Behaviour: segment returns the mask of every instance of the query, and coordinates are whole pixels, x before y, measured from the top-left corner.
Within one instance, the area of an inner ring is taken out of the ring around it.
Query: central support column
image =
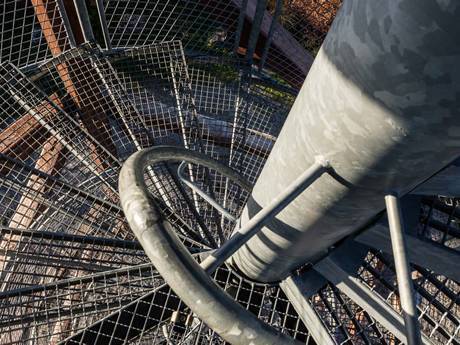
[[[385,207],[384,196],[389,190],[403,194],[448,164],[460,154],[460,27],[460,3],[452,1],[412,0],[379,1],[375,0],[345,0],[300,92],[240,219],[242,226],[315,162],[315,156],[322,156],[330,162],[335,173],[323,175],[234,255],[233,261],[240,271],[250,278],[261,281],[275,281],[284,278],[295,268],[324,254],[333,244],[364,226]]]

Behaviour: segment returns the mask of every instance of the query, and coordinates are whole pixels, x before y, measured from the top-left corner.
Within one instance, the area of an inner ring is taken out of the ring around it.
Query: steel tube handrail
[[[129,224],[152,262],[165,280],[175,292],[194,313],[225,340],[235,345],[244,345],[249,344],[260,345],[293,344],[301,345],[301,343],[286,335],[276,331],[273,327],[266,324],[233,300],[230,296],[220,289],[210,277],[191,256],[174,232],[169,223],[161,218],[150,195],[144,180],[144,171],[147,166],[164,161],[180,161],[185,160],[191,163],[204,165],[217,170],[224,175],[235,175],[235,182],[243,187],[249,187],[245,181],[230,168],[199,153],[180,148],[159,146],[137,152],[126,161],[120,173],[119,186],[121,203]]]

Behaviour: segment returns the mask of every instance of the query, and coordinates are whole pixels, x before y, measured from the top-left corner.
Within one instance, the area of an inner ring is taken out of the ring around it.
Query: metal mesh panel
[[[18,237],[11,237],[8,242],[9,259],[20,264],[26,264],[29,259],[38,266],[59,267],[66,269],[84,270],[89,272],[106,270],[112,267],[119,267],[129,265],[133,265],[147,260],[140,246],[136,241],[115,239],[108,237],[98,237],[90,235],[75,235],[62,232],[51,231],[32,229],[18,229],[2,227],[1,234],[14,234]],[[1,271],[7,272],[5,264]],[[85,255],[79,255],[86,249]],[[23,282],[27,285],[31,285],[30,282]],[[18,250],[12,251],[15,246]],[[38,268],[32,265],[32,269]]]
[[[249,88],[247,85],[250,77],[247,69],[240,65],[238,60],[227,58],[202,58],[189,59],[188,67],[198,118],[201,141],[204,152],[216,159],[224,162],[239,172],[251,182],[254,183],[260,172],[287,113],[288,106],[291,100],[286,94],[272,87],[265,86],[255,79]],[[215,199],[230,210],[237,218],[249,195],[233,184],[216,175],[208,176],[210,189],[214,194]],[[234,226],[223,220],[224,233],[232,231]],[[202,176],[197,172],[197,182],[204,180],[206,176]],[[212,219],[212,214],[206,214],[204,218]]]
[[[43,227],[74,233],[80,232],[87,234],[132,236],[122,215],[121,209],[115,205],[78,188],[63,182],[52,176],[5,156],[0,156],[2,199],[2,223],[14,228]],[[32,180],[40,183],[40,188],[35,188],[28,183]]]
[[[89,136],[57,106],[45,98],[35,86],[11,64],[3,64],[1,68],[3,82],[1,91],[2,111],[2,153],[1,158],[2,224],[15,228],[43,228],[88,235],[132,237],[118,207],[102,198],[117,199],[111,179],[114,175],[106,174],[91,156],[96,156],[97,143]],[[38,247],[19,234],[4,233],[1,242],[2,250],[6,251],[2,256],[3,285],[2,290],[11,289],[10,284],[34,284],[41,276],[33,271],[33,265],[25,269],[23,264],[16,262],[15,255],[20,250],[32,251]],[[56,251],[53,248],[48,248],[42,253],[46,255]],[[51,175],[56,175],[68,183],[62,182]]]
[[[124,342],[135,344],[169,342],[175,344],[224,344],[223,340],[216,334],[208,328],[185,307],[167,286],[157,289],[145,297],[104,319],[69,339],[66,344],[84,343],[95,338],[105,342],[109,341],[113,344],[120,344]],[[289,302],[277,287],[248,283],[223,266],[214,274],[214,278],[219,285],[247,309],[253,312],[260,318],[271,323],[282,332],[289,334],[307,344],[313,344],[304,325],[300,322],[297,315]]]
[[[235,150],[235,155],[244,156],[247,162],[240,162],[240,167],[249,162],[244,169],[254,182],[257,177],[275,138],[268,136],[272,142],[265,148],[263,157],[258,157],[257,146],[262,146],[266,141],[263,133],[270,130],[276,135],[286,115],[289,103],[293,99],[281,92],[263,85],[254,84],[250,91],[242,89],[240,85],[241,75],[237,61],[226,59],[191,59],[192,67],[185,63],[182,50],[178,42],[166,42],[131,50],[114,56],[112,62],[133,104],[138,108],[152,132],[156,143],[178,144],[201,151],[221,161],[228,162],[232,151]],[[225,238],[220,227],[221,218],[208,204],[198,196],[191,194],[187,197],[195,202],[192,206],[184,199],[183,193],[174,193],[177,188],[173,181],[164,189],[173,195],[170,206],[186,220],[196,218],[188,212],[186,208],[195,208],[212,233],[220,233],[219,239]],[[190,173],[193,181],[212,194],[217,200],[235,207],[240,207],[246,202],[238,188],[230,193],[234,186],[220,176],[196,166]],[[252,110],[241,115],[237,114],[240,103]],[[166,186],[169,172],[156,172]],[[238,144],[232,137],[237,129],[243,138]],[[235,126],[234,121],[241,121],[242,125]],[[266,111],[258,116],[258,109]],[[223,220],[225,228],[229,226]],[[237,217],[239,211],[234,209]],[[241,98],[241,102],[234,102]],[[226,67],[221,67],[224,62]]]
[[[162,143],[185,145],[199,149],[201,143],[196,143],[196,114],[194,108],[186,72],[183,66],[185,64],[179,42],[172,42],[133,50],[121,55],[113,57],[113,63],[123,82],[129,95],[138,108],[141,109],[140,113],[155,138],[155,144]],[[190,201],[192,197],[180,189],[174,178],[175,172],[171,173],[173,168],[156,166],[152,171],[158,176],[161,181],[163,188],[159,194],[168,203],[169,209],[163,209],[167,212],[172,209],[188,222],[192,222],[189,227],[194,228],[203,227],[195,222],[196,215],[191,214],[191,209],[195,209]],[[180,93],[184,89],[189,91]]]
[[[231,1],[226,2],[217,0],[203,2],[198,0],[187,1],[179,0],[170,0],[158,2],[153,2],[145,0],[139,1],[124,0],[120,1],[104,0],[104,9],[107,20],[108,29],[113,47],[123,48],[140,46],[158,42],[177,40],[182,40],[185,48],[189,50],[197,50],[202,51],[227,49],[232,47],[239,11]]]
[[[150,130],[156,145],[161,144],[179,145],[192,148],[197,138],[191,127],[195,125],[195,111],[191,94],[182,47],[180,41],[172,41],[128,50],[116,55],[111,58],[112,63],[131,101],[138,110],[143,121]]]
[[[423,238],[454,249],[460,247],[460,217],[459,200],[455,198],[449,198],[434,196],[432,197],[424,197],[422,200],[421,221],[417,231],[418,235]]]
[[[52,97],[54,104],[34,85],[11,64],[3,64],[1,68],[3,82],[1,91],[2,109],[2,153],[1,158],[2,224],[18,229],[48,229],[57,230],[68,234],[93,235],[104,237],[133,237],[122,217],[120,208],[108,200],[118,201],[115,193],[116,177],[106,164],[110,162],[110,155],[86,132],[55,103],[63,104],[57,94]],[[110,253],[97,246],[93,248],[83,245],[77,240],[62,242],[25,235],[23,230],[19,232],[2,231],[1,245],[2,285],[1,290],[5,293],[29,285],[39,285],[71,275],[78,275],[98,268],[98,264],[109,267],[122,259],[123,255],[113,257],[113,264],[107,264]],[[18,328],[2,335],[2,343],[11,340],[22,340],[23,331]],[[30,307],[24,306],[12,313],[19,315],[35,312]],[[68,259],[76,256],[76,261]]]
[[[56,93],[62,93],[61,97],[64,110],[75,119],[79,119],[86,131],[96,139],[98,143],[114,156],[121,160],[126,159],[131,154],[142,147],[140,140],[148,135],[135,109],[130,102],[108,60],[102,56],[98,48],[89,44],[70,50],[40,67],[42,74],[35,82],[50,95]]]
[[[319,292],[310,298],[310,303],[322,320],[325,326],[337,344],[395,344],[400,342],[395,337],[377,322],[365,311],[340,291],[334,285],[328,284],[318,291]]]
[[[65,101],[63,105],[67,113],[80,120],[85,129],[108,151],[122,160],[137,150],[158,144],[162,129],[158,131],[155,122],[161,122],[160,116],[156,113],[146,117],[137,111],[139,103],[134,107],[131,102],[133,94],[137,91],[134,84],[126,81],[134,75],[141,75],[145,73],[147,68],[152,73],[156,73],[156,66],[145,64],[126,64],[126,59],[134,59],[135,53],[125,53],[113,58],[121,79],[110,63],[100,52],[96,47],[86,45],[77,49],[70,50],[41,67],[42,73],[40,77],[36,82],[50,94],[60,91],[65,91],[62,97]],[[171,186],[168,170],[159,175],[152,170],[150,175],[151,186],[168,207],[176,200],[175,185]],[[171,64],[166,60],[165,71],[169,76],[169,82],[172,77]],[[161,84],[161,73],[151,78],[151,81]],[[149,61],[161,61],[159,56],[152,56]],[[120,65],[129,68],[129,72],[121,70]],[[148,106],[154,106],[153,100],[149,100]],[[114,169],[118,171],[119,164],[115,164]],[[180,49],[180,45],[176,44],[176,49]],[[168,95],[170,99],[177,100],[173,97]],[[145,55],[140,56],[146,61]]]
[[[167,42],[160,44],[152,45],[130,50],[112,57],[112,62],[132,102],[139,111],[141,117],[155,139],[153,145],[170,144],[184,146],[191,149],[203,151],[207,141],[200,134],[201,123],[196,107],[190,79],[180,42]],[[177,166],[172,167],[158,166],[151,168],[164,187],[159,193],[159,198],[165,200],[165,204],[189,223],[191,228],[210,228],[208,232],[213,232],[217,225],[216,221],[201,212],[205,209],[214,212],[207,203],[201,201],[197,208],[198,197],[189,191],[182,188],[175,177]],[[200,171],[191,171],[191,179],[195,181],[199,180]],[[216,243],[211,239],[207,238],[212,243]]]
[[[248,93],[240,98],[235,116],[231,152],[229,165],[245,177],[253,184],[259,175],[272,148],[287,115],[289,110],[289,99],[278,102],[267,97],[269,95],[264,88],[260,88],[256,83],[248,87]]]
[[[239,59],[207,56],[201,56],[197,57],[187,57],[188,72],[191,82],[195,104],[200,115],[205,116],[214,117],[223,120],[227,119],[232,120],[234,113],[236,104],[241,91],[240,86],[241,74],[245,66],[241,64]]]
[[[342,2],[342,0],[288,0],[283,2],[281,13],[274,28],[273,36],[275,40],[280,37],[283,31],[287,31],[293,40],[292,44],[283,51],[274,44],[271,44],[267,53],[266,68],[282,78],[295,88],[300,88],[310,67],[306,63],[308,56],[302,57],[298,55],[303,49],[314,57],[320,48]],[[267,8],[268,12],[273,15],[275,11],[276,1],[269,1]],[[298,59],[289,58],[294,54]]]
[[[2,266],[2,287],[1,298],[7,301],[4,308],[10,307],[14,296],[27,294],[43,284],[50,284],[55,281],[71,277],[76,277],[95,272],[104,271],[123,266],[129,266],[148,261],[140,248],[134,249],[126,248],[125,242],[130,245],[130,241],[108,241],[100,238],[64,235],[60,233],[39,231],[35,230],[18,232],[11,229],[2,229],[3,234],[13,233],[18,235],[9,240],[9,248],[5,251],[7,259]],[[24,314],[16,311],[12,314]],[[25,305],[26,309],[34,307]]]
[[[231,135],[238,99],[243,91],[241,88],[241,67],[237,59],[204,57],[198,57],[200,58],[188,59],[188,72],[190,77],[191,87],[196,108],[202,145],[203,152],[220,161],[228,162],[231,144]]]
[[[104,249],[103,243],[96,246],[89,241],[92,236],[104,239],[119,237],[132,240],[133,236],[126,223],[119,207],[89,194],[82,190],[62,182],[55,178],[12,159],[2,156],[0,160],[2,175],[0,187],[3,192],[0,201],[2,211],[1,215],[5,228],[1,230],[0,245],[0,259],[1,283],[0,290],[4,292],[29,285],[41,284],[70,275],[96,270],[102,270],[116,265],[137,263],[138,259],[125,252],[119,253]],[[33,188],[27,183],[32,180],[40,184],[41,188]],[[57,234],[63,234],[60,238]]]
[[[176,41],[129,50],[111,57],[111,61],[130,100],[139,111],[139,117],[149,132],[150,136],[141,142],[144,147],[165,144],[195,148],[197,139],[196,130],[196,116],[190,94],[185,62],[180,42]],[[157,191],[157,195],[164,200],[167,206],[181,214],[184,219],[189,220],[193,218],[188,208],[182,192],[178,188],[171,167],[157,166],[153,171],[161,181],[162,189]]]
[[[322,43],[335,17],[337,12],[341,5],[342,0],[288,0],[283,3],[282,13],[279,18],[280,24],[291,33],[296,40],[308,51],[315,55]],[[268,4],[269,12],[273,13],[275,8],[274,1]]]
[[[413,265],[412,277],[416,293],[416,303],[420,313],[419,318],[421,325],[422,332],[426,334],[436,344],[460,344],[460,314],[459,301],[460,285],[455,282],[421,267]],[[375,291],[385,299],[396,311],[401,312],[401,307],[396,282],[396,277],[392,260],[378,252],[373,251],[366,257],[366,263],[360,271],[360,278]]]
[[[249,87],[251,80],[250,71],[239,63],[238,59],[226,58],[199,57],[187,59],[187,65],[193,97],[193,102],[198,124],[200,150],[217,160],[224,162],[239,172],[251,182],[255,182],[270,151],[287,113],[292,97],[273,86],[264,85],[260,80],[254,79]],[[216,174],[210,173],[205,170],[195,169],[192,173],[197,183],[223,205],[227,207],[238,217],[248,195],[235,185]],[[230,224],[205,203],[201,202],[198,207],[205,220],[222,219],[223,232],[232,231]]]
[[[41,68],[42,73],[36,81],[49,95],[64,89],[65,93],[61,98],[67,100],[64,105],[65,110],[75,118],[82,118],[83,125],[108,150],[116,147],[118,156],[122,159],[136,150],[160,143],[174,143],[198,148],[203,144],[197,141],[196,126],[196,115],[181,46],[179,42],[171,42],[128,51],[111,57],[115,70],[96,48],[89,46],[71,50],[52,60]],[[177,192],[178,186],[172,177],[170,168],[157,169],[148,171],[154,192],[169,208],[183,214],[182,218],[188,220],[196,218],[187,211],[187,200],[183,200],[183,193]],[[108,138],[112,138],[112,142],[108,142]],[[142,110],[137,113],[136,108]]]
[[[0,61],[10,61],[19,66],[28,66],[45,60],[69,48],[69,38],[64,25],[62,9],[59,6],[59,1],[53,0],[4,0],[0,6]]]
[[[111,155],[99,145],[96,140],[83,130],[77,121],[73,119],[53,102],[62,104],[57,94],[51,98],[54,102],[45,97],[43,93],[11,64],[2,64],[1,69],[2,86],[0,90],[0,98],[2,113],[1,129],[5,145],[2,150],[13,157],[23,161],[31,158],[30,154],[37,150],[38,159],[36,167],[40,170],[50,170],[57,161],[62,151],[65,158],[65,163],[62,169],[53,169],[66,181],[77,185],[95,178],[99,179],[105,191],[98,191],[113,201],[116,200],[116,177],[110,169],[117,165]],[[36,149],[43,145],[40,151]],[[97,195],[97,191],[91,191]]]
[[[188,70],[194,102],[196,108],[198,128],[200,140],[200,150],[215,159],[228,164],[230,157],[232,131],[238,97],[242,91],[240,85],[241,76],[239,63],[236,59],[216,58],[202,58],[188,59]],[[229,211],[233,216],[238,217],[249,194],[230,181],[214,171],[193,166],[192,173],[196,183]],[[229,221],[223,216],[217,213],[208,203],[197,196],[195,199],[202,216],[212,229],[220,235],[216,240],[221,242],[229,236],[234,226],[233,222]]]
[[[78,331],[87,327],[97,320],[106,316],[111,312],[120,308],[162,284],[161,279],[150,264],[141,264],[133,267],[111,270],[79,277],[62,280],[56,283],[50,283],[32,288],[14,291],[7,294],[0,294],[0,330],[2,330],[2,344],[21,344],[29,342],[36,344],[44,344],[55,343]]]
[[[203,52],[229,56],[234,49],[239,16],[242,2],[237,0],[227,2],[218,0],[204,2],[196,1],[170,0],[163,2],[136,1],[128,0],[120,1],[104,0],[104,10],[111,44],[115,48],[133,47],[180,39],[188,53]],[[296,88],[300,88],[310,64],[300,60],[309,61],[307,50],[315,55],[322,42],[341,2],[337,0],[329,1],[317,0],[295,1],[284,4],[283,11],[274,30],[272,43],[267,54],[266,67],[280,77]],[[252,20],[256,3],[251,0],[244,14],[247,22],[243,25],[239,53],[245,53]],[[260,36],[257,48],[257,60],[265,44],[275,5],[272,1],[268,5],[263,24],[263,32]]]

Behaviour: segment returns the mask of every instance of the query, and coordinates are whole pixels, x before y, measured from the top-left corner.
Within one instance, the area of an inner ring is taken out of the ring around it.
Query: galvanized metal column
[[[457,66],[460,56],[460,3],[450,1],[436,2],[425,0],[401,0],[389,1],[347,0],[343,5],[314,63],[239,221],[242,226],[312,164],[315,156],[320,155],[329,161],[335,173],[323,175],[233,256],[233,261],[240,271],[251,278],[262,281],[275,281],[286,277],[291,270],[308,261],[313,261],[325,253],[331,245],[366,225],[376,214],[384,209],[384,195],[391,190],[403,195],[410,189],[452,161],[460,152],[460,70]]]

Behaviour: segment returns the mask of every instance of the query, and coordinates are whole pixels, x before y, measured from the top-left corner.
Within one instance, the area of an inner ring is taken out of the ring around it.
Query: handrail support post
[[[421,337],[420,328],[418,320],[413,285],[404,234],[404,230],[402,221],[400,203],[398,196],[394,194],[385,195],[385,200],[387,211],[392,247],[395,265],[398,287],[406,332],[407,342],[408,345],[417,345],[421,344]]]

